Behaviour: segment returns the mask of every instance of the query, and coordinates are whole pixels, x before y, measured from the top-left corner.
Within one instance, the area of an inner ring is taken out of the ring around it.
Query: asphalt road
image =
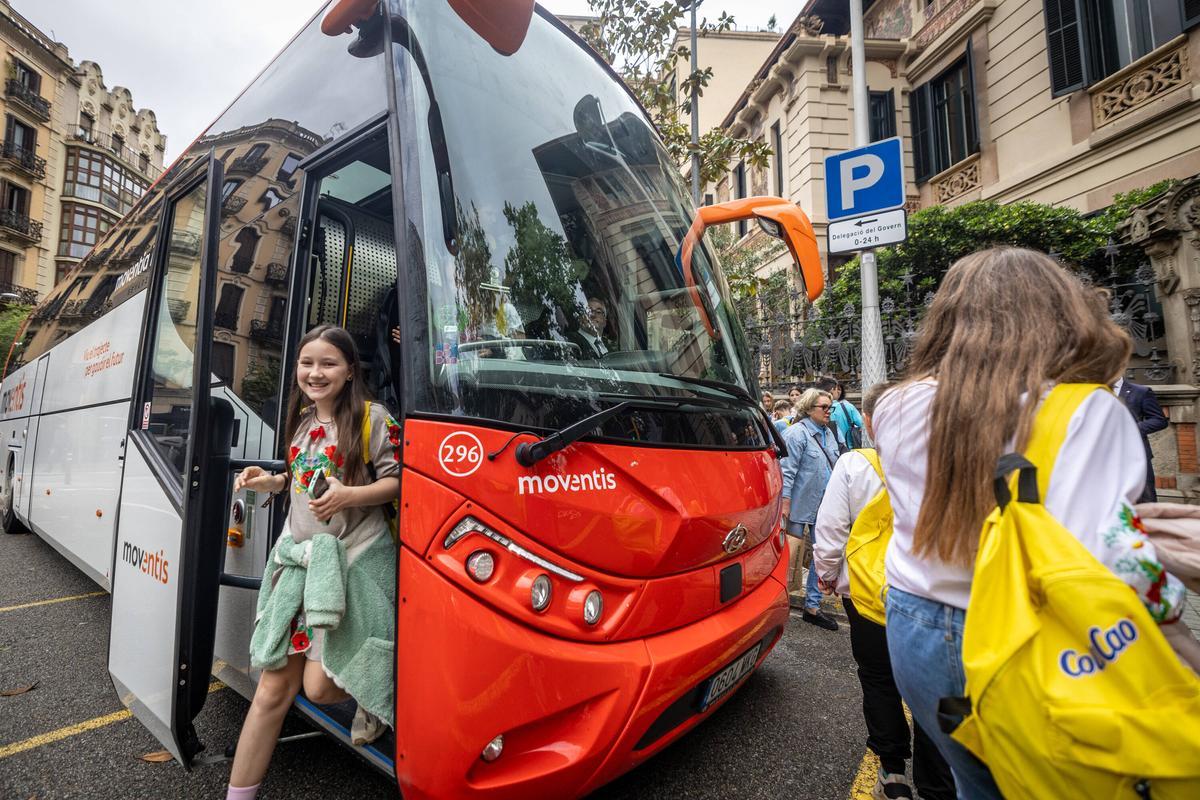
[[[176,762],[147,763],[140,756],[162,749],[157,741],[124,711],[109,681],[105,665],[110,603],[108,596],[36,536],[0,536],[0,694],[34,684],[34,690],[0,698],[0,800],[224,798],[228,763],[201,764],[187,773]],[[785,798],[792,800],[847,800],[864,754],[865,732],[846,625],[833,634],[803,623],[795,614],[786,634],[756,674],[711,719],[646,764],[593,795],[594,800]],[[259,797],[322,800],[396,798],[395,785],[332,740],[321,737],[282,745],[277,751]],[[213,692],[197,721],[197,731],[212,753],[235,741],[248,703],[227,687]],[[284,735],[308,730],[299,718],[288,721]]]

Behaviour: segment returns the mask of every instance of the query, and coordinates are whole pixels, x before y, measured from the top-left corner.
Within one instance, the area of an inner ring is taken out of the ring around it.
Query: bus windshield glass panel
[[[687,266],[678,255],[693,214],[679,174],[641,110],[619,82],[567,33],[536,13],[522,46],[510,57],[497,52],[445,3],[392,2],[391,34],[403,147],[406,242],[408,328],[403,349],[412,411],[481,418],[523,427],[559,429],[625,398],[705,399],[700,403],[659,410],[640,408],[614,418],[596,433],[600,438],[686,446],[762,448],[766,445],[764,428],[740,393],[756,394],[754,370],[723,276],[709,249],[700,242]]]
[[[182,481],[186,467],[187,442],[193,398],[193,370],[197,331],[197,316],[202,268],[201,256],[208,186],[202,183],[178,201],[173,210],[169,238],[164,289],[161,298],[153,349],[149,423],[148,430]]]

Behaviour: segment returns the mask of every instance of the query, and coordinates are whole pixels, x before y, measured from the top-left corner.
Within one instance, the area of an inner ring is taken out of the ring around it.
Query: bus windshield
[[[407,232],[405,363],[410,412],[467,416],[538,429],[558,429],[623,399],[653,397],[723,400],[617,418],[597,433],[602,437],[679,445],[759,448],[767,443],[755,410],[737,396],[757,395],[750,357],[723,278],[710,250],[701,241],[687,265],[678,256],[693,215],[679,173],[635,102],[593,56],[548,19],[536,14],[522,47],[509,57],[495,51],[446,4],[394,1],[391,32],[403,150],[402,168]]]

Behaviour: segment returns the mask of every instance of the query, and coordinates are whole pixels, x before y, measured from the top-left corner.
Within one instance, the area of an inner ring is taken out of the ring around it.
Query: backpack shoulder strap
[[[372,461],[370,451],[371,423],[371,405],[370,401],[366,401],[365,403],[362,427],[362,455],[364,463],[371,464]]]
[[[1079,406],[1095,391],[1112,391],[1102,384],[1059,384],[1053,387],[1043,402],[1036,416],[1024,456],[1037,468],[1039,497],[1045,498],[1052,471],[1059,452],[1065,440],[1070,421]]]
[[[853,451],[863,456],[872,467],[879,478],[886,483],[882,469],[880,459],[877,450],[873,448],[860,448]]]

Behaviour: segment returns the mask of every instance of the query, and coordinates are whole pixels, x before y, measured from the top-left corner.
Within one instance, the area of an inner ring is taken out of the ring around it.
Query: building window
[[[946,71],[932,81],[917,87],[911,92],[914,159],[917,182],[924,181],[979,150],[974,103],[971,63],[971,49],[969,44],[966,55]]]
[[[115,218],[96,208],[72,203],[64,203],[62,207],[62,222],[58,255],[74,258],[83,258],[115,222]]]
[[[0,284],[6,287],[11,287],[17,284],[16,278],[19,274],[18,263],[19,255],[7,250],[0,250]]]
[[[771,125],[771,135],[772,149],[774,152],[774,186],[776,195],[780,197],[786,197],[784,183],[784,157],[780,123],[777,121]]]
[[[21,122],[10,115],[6,117],[5,144],[6,149],[32,154],[36,154],[36,132],[34,128]]]
[[[125,145],[125,141],[123,137],[115,133],[111,134],[111,148],[114,153],[120,155],[124,149]]]
[[[214,317],[215,326],[233,331],[237,330],[240,305],[244,291],[242,288],[230,283],[226,283],[221,286],[221,291]]]
[[[746,198],[746,171],[744,162],[739,162],[734,173],[734,185],[735,199]],[[742,220],[737,223],[738,234],[739,238],[746,235],[748,228],[746,220]]]
[[[21,217],[28,216],[29,208],[30,191],[19,185],[5,181],[0,187],[0,203],[5,211]]]
[[[284,158],[276,176],[276,181],[291,185],[291,179],[302,159],[298,154],[289,152]]]
[[[243,227],[235,238],[238,248],[232,258],[230,266],[231,271],[241,274],[248,274],[253,265],[255,253],[260,236],[253,227]]]
[[[709,206],[713,205],[714,201],[714,195],[711,193],[705,193],[704,196],[704,205]]]
[[[147,190],[144,181],[111,157],[89,150],[78,148],[68,148],[66,173],[63,192],[65,196],[101,203],[119,214],[126,214]]]
[[[1056,96],[1068,93],[1100,81],[1179,35],[1182,31],[1200,23],[1200,4],[1193,0],[1043,0],[1052,93]]]
[[[40,75],[30,67],[22,62],[14,58],[13,61],[13,76],[17,82],[32,93],[36,95],[40,94]]]
[[[148,171],[150,160],[149,156],[145,153],[141,153],[139,156],[139,167],[142,172]]]
[[[94,140],[94,131],[95,121],[92,115],[85,113],[81,113],[79,125],[79,138],[90,143]]]
[[[223,182],[221,197],[223,202],[228,199],[241,184],[241,181],[236,179],[228,179]]]
[[[211,354],[211,368],[214,375],[227,386],[233,386],[236,358],[236,347],[233,343],[221,342],[213,342]]]
[[[870,141],[875,142],[896,136],[894,94],[892,90],[881,92],[873,91],[869,93],[869,125]]]

